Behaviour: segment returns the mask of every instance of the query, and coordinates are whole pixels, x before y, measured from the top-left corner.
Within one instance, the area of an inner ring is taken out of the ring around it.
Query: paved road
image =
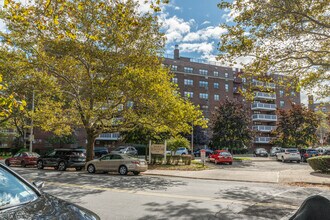
[[[247,183],[227,181],[201,180],[147,176],[122,176],[115,174],[97,174],[91,175],[84,172],[77,172],[73,171],[61,172],[53,170],[38,170],[34,168],[17,168],[15,170],[31,181],[38,180],[45,181],[46,185],[44,191],[87,208],[97,213],[102,219],[123,220],[178,219],[196,219],[200,220],[227,219],[285,219],[294,212],[305,198],[311,195],[320,194],[330,199],[330,188],[309,188],[275,184]]]

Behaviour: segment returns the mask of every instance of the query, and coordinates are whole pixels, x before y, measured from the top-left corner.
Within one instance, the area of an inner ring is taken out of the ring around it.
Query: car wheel
[[[82,169],[82,167],[76,167],[76,169],[75,167],[76,171],[81,171]]]
[[[282,159],[283,164],[285,161],[283,156]]]
[[[232,162],[229,162],[229,165],[232,165]]]
[[[23,161],[25,160],[21,161],[21,165],[22,167],[26,167],[25,161]]]
[[[58,166],[58,170],[61,171],[65,171],[66,169],[66,165],[64,161],[60,161],[62,162],[59,162]]]
[[[185,155],[185,153],[183,153],[180,155]]]
[[[128,171],[126,166],[123,165],[119,167],[119,174],[123,175],[127,175],[127,173]]]
[[[95,166],[93,164],[89,164],[91,165],[88,165],[87,170],[89,173],[95,173],[96,169],[95,171]]]
[[[298,160],[297,163],[300,163],[302,161]]]
[[[10,164],[9,160],[5,160],[5,164],[8,166],[10,166]]]
[[[134,176],[135,175],[139,175],[141,173],[137,171],[133,171]]]
[[[41,161],[40,159],[37,163],[37,168],[39,169],[43,169],[44,168],[43,163],[42,159]]]

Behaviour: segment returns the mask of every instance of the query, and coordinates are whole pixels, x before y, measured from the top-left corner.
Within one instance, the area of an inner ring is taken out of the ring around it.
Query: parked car
[[[300,150],[301,161],[303,162],[307,162],[307,159],[315,156],[319,156],[320,155],[318,151],[315,149],[300,149],[299,152]]]
[[[213,150],[207,148],[207,149],[202,149],[204,150],[205,150],[205,153],[206,157],[207,157],[214,152],[213,151]],[[194,153],[195,158],[196,157],[200,157],[201,156],[200,151],[201,150],[203,150],[201,149],[199,149],[200,150],[196,150]]]
[[[214,162],[216,164],[221,163],[219,164],[223,163],[227,163],[231,165],[233,161],[233,157],[232,156],[228,151],[224,150],[216,150],[208,157],[210,158],[210,162]]]
[[[111,151],[111,153],[120,154],[138,155],[138,151],[133,147],[131,146],[121,146],[115,149],[116,150]]]
[[[105,147],[96,147],[95,146],[94,151],[95,158],[99,158],[105,155],[109,154],[109,152],[107,148]]]
[[[187,148],[178,148],[175,152],[170,150],[167,150],[166,153],[168,155],[188,155],[189,153],[189,152]]]
[[[330,155],[330,150],[326,150],[323,154],[324,155]]]
[[[325,152],[330,150],[330,149],[328,149],[323,147],[319,147],[314,149],[317,150],[319,155],[323,155]]]
[[[99,220],[100,218],[94,213],[77,205],[62,200],[43,192],[38,189],[43,186],[43,182],[35,182],[31,184],[7,166],[5,166],[0,163],[0,203],[0,219],[9,219],[13,220],[24,219],[69,219],[92,220]]]
[[[95,159],[86,163],[86,168],[89,173],[94,173],[98,171],[107,172],[119,172],[119,174],[124,175],[125,175],[129,172],[133,172],[134,175],[138,175],[141,171],[142,172],[146,171],[148,167],[147,163],[144,159],[140,159],[131,155],[125,154],[110,153],[110,154],[104,156],[98,159]]]
[[[281,160],[282,162],[291,161],[289,162],[296,161],[298,163],[300,163],[301,159],[300,152],[295,148],[282,148],[280,152],[276,155],[277,160]]]
[[[273,157],[275,157],[277,153],[279,153],[281,149],[280,147],[272,147],[270,152],[270,156]]]
[[[68,168],[76,168],[76,170],[82,170],[82,168],[84,168],[86,160],[86,155],[85,157],[84,149],[55,149],[54,151],[47,155],[38,158],[37,163],[37,167],[38,169],[42,169],[45,167],[53,167],[61,171],[65,171]]]
[[[18,165],[24,167],[25,167],[28,165],[35,165],[37,164],[37,160],[40,156],[39,154],[32,152],[21,152],[23,153],[18,153],[13,156],[13,157],[5,159],[5,164],[8,166],[14,165]]]
[[[254,156],[256,157],[260,156],[258,157],[268,157],[268,152],[263,148],[258,148],[254,150]]]

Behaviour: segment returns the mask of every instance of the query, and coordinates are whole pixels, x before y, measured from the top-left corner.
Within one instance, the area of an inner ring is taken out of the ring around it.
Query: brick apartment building
[[[276,109],[289,109],[292,103],[300,104],[300,93],[294,92],[276,83],[280,81],[287,81],[286,77],[279,75],[269,75],[269,80],[265,82],[253,79],[247,79],[239,69],[235,68],[224,67],[214,62],[206,62],[185,57],[180,57],[178,46],[176,46],[173,57],[168,57],[164,58],[163,64],[169,67],[174,74],[173,82],[178,84],[179,91],[183,97],[188,97],[195,105],[199,105],[204,114],[205,118],[212,119],[211,116],[218,107],[221,101],[227,98],[241,101],[250,111],[252,119],[252,128],[258,133],[253,143],[253,148],[262,147],[268,149],[272,148],[270,142],[272,138],[271,132],[275,129],[278,118],[276,114]],[[248,87],[253,90],[255,95],[253,103],[247,102],[239,91],[243,91]]]
[[[314,98],[311,94],[309,97],[308,95],[308,108],[313,111],[322,111],[322,112],[330,114],[330,103],[320,102],[314,102]]]

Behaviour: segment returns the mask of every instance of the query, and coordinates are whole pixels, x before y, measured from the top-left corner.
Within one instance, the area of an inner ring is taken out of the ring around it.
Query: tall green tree
[[[319,121],[319,122],[316,133],[319,141],[320,145],[327,145],[329,134],[330,136],[330,123],[329,119],[330,115],[328,115],[320,110],[316,112],[317,117]]]
[[[249,146],[254,137],[254,133],[250,127],[251,122],[251,118],[248,111],[242,104],[242,103],[235,100],[226,99],[220,103],[219,108],[214,116],[212,128],[213,134],[212,140],[214,147],[218,149],[222,148],[226,148],[230,149],[243,147],[245,146]]]
[[[329,13],[330,7],[329,0],[255,0],[251,1],[241,0],[230,1],[222,0],[218,6],[228,12],[233,21],[222,25],[227,31],[221,38],[219,48],[219,59],[233,63],[233,61],[243,57],[251,58],[252,61],[244,66],[244,70],[245,74],[256,75],[262,75],[269,72],[283,74],[296,77],[301,81],[297,84],[295,83],[291,84],[298,90],[302,87],[310,89],[318,88],[318,92],[323,96],[328,97],[330,93],[330,89],[329,85],[330,75],[329,69],[330,65],[330,24]],[[287,85],[291,86],[290,81]]]
[[[45,79],[54,87],[53,94],[39,100],[40,108],[35,109],[32,115],[35,121],[45,130],[53,130],[61,121],[64,125],[77,124],[85,129],[87,136],[87,160],[91,160],[93,156],[94,140],[103,132],[116,132],[124,130],[138,124],[147,124],[160,132],[167,131],[172,133],[187,132],[190,128],[188,122],[202,123],[202,113],[195,108],[191,103],[182,99],[171,82],[168,70],[162,67],[159,57],[162,53],[164,44],[164,37],[160,32],[157,20],[152,14],[146,13],[142,14],[137,11],[137,4],[132,0],[123,1],[117,0],[102,0],[98,1],[82,0],[63,0],[59,1],[37,0],[33,4],[25,5],[9,0],[0,14],[0,18],[4,20],[8,31],[0,33],[2,48],[8,51],[14,47],[17,52],[25,54],[21,60],[27,59],[22,69],[28,68]],[[43,91],[48,92],[47,86]],[[62,131],[59,126],[58,134]]]
[[[296,104],[292,104],[292,108],[289,110],[284,110],[282,109],[278,110],[279,119],[276,130],[274,132],[276,138],[272,140],[272,143],[277,145],[281,147],[296,147],[301,148],[311,146],[317,142],[317,137],[316,133],[319,123],[319,119],[317,115],[312,111],[300,105]]]

